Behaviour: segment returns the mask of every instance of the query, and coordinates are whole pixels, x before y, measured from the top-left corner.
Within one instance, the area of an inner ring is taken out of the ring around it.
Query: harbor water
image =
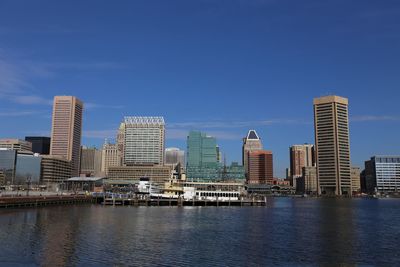
[[[266,207],[154,207],[108,206],[89,204],[36,208],[6,209],[0,210],[0,266],[339,266],[400,266],[400,199],[322,199],[300,198],[270,198]]]

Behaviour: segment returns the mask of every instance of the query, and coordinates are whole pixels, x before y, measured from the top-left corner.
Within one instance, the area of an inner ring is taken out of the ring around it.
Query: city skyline
[[[103,139],[101,138],[95,138],[97,139],[101,139],[98,144],[97,141],[95,144],[89,145],[83,141],[82,142],[82,147],[89,147],[101,149],[104,148],[104,144],[111,140],[113,144],[117,145],[118,140],[118,136],[121,125],[124,120],[122,122],[118,123],[119,127],[114,130],[109,132],[109,136]],[[389,156],[397,155],[399,152],[395,152],[391,154],[385,153],[378,153],[372,154],[361,159],[360,165],[354,164],[351,164],[358,167],[363,167],[365,161],[372,155]],[[237,162],[243,162],[243,147],[241,147],[240,158],[236,158],[236,156],[234,160],[230,159],[230,155],[226,155],[224,148],[221,148],[225,158],[226,156],[229,160],[228,163]],[[284,174],[286,170],[281,168],[274,165],[274,173],[278,173],[274,177],[285,178],[285,174]],[[192,130],[188,130],[186,134],[183,131],[181,134],[186,136],[185,141],[182,148],[178,147],[184,151],[186,156],[187,151],[187,147],[186,140]],[[246,134],[241,138],[240,145],[243,146],[243,139],[245,139],[250,132],[255,131],[250,129],[251,130],[247,130],[247,134]],[[239,128],[244,128],[248,124],[249,125],[255,122],[250,121],[248,122],[240,122],[244,125]],[[166,128],[165,133],[167,137],[168,134],[168,122],[165,122],[165,126]],[[23,135],[18,137],[12,136],[14,137],[2,137],[5,138],[13,138],[24,139]],[[304,145],[316,145],[311,141],[310,143],[306,142],[301,143]],[[288,165],[282,167],[289,168],[290,166],[290,157],[288,157]],[[218,138],[215,137],[215,135],[209,135],[216,138],[217,143],[218,147],[220,143]],[[166,145],[164,150],[171,147],[171,146]],[[297,146],[296,144],[292,144],[287,147]],[[259,136],[260,140],[263,140],[262,136]],[[41,136],[46,137],[45,134],[41,134]],[[353,162],[352,156],[350,161]],[[70,97],[66,96],[62,95],[62,97]],[[322,97],[330,97],[329,95]],[[51,136],[51,128],[50,132],[49,136]],[[84,140],[85,139],[83,135],[82,140]],[[190,128],[193,129],[200,129],[198,128]],[[228,139],[233,139],[233,136]],[[124,117],[130,117],[125,115],[124,115]],[[151,115],[146,117],[152,117]],[[214,129],[214,126],[210,127]],[[349,122],[351,123],[351,118]],[[218,123],[223,123],[222,121]],[[351,129],[351,124],[349,128]],[[75,96],[73,97],[80,98]],[[204,127],[208,128],[209,126]],[[368,119],[365,121],[369,121]],[[350,134],[351,137],[351,130]],[[171,123],[173,125],[175,124]],[[210,132],[213,133],[213,131]],[[224,139],[221,140],[224,141]],[[270,145],[273,146],[273,144]]]
[[[380,3],[364,2],[361,6],[343,1],[327,2],[316,5],[311,1],[289,5],[277,2],[263,1],[252,3],[233,1],[228,10],[222,4],[205,1],[194,3],[173,2],[169,4],[159,3],[159,10],[146,3],[123,3],[112,8],[103,3],[80,3],[80,8],[64,3],[43,2],[44,9],[29,2],[22,11],[17,3],[1,3],[0,30],[0,119],[7,127],[2,128],[2,137],[7,138],[43,135],[50,136],[51,122],[51,100],[54,95],[75,95],[87,104],[84,116],[82,144],[101,148],[105,138],[115,138],[121,117],[125,115],[158,115],[166,118],[166,147],[177,147],[186,151],[186,136],[190,130],[200,130],[214,136],[228,160],[241,162],[241,142],[249,129],[255,129],[266,147],[274,152],[274,172],[279,177],[284,177],[284,169],[290,165],[286,150],[293,144],[314,143],[312,98],[334,93],[349,98],[351,152],[352,164],[361,167],[364,161],[374,155],[396,155],[400,149],[398,139],[400,116],[397,106],[399,79],[398,74],[400,54],[397,48],[400,41],[396,26],[400,20],[394,4],[390,2]],[[93,20],[96,15],[105,20]],[[95,15],[88,15],[87,9]]]

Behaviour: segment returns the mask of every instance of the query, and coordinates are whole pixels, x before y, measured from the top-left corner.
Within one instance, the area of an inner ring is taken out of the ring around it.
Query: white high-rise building
[[[165,137],[165,123],[163,117],[125,117],[124,122],[125,126],[124,143],[124,164],[128,166],[131,165],[146,165],[150,164],[163,165],[164,161]]]

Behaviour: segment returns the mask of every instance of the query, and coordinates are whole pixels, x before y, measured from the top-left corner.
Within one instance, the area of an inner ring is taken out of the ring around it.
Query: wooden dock
[[[124,206],[216,206],[214,207],[223,206],[266,206],[266,200],[232,200],[228,201],[206,200],[194,200],[172,199],[135,199],[113,198],[105,198],[102,203],[103,205]]]
[[[172,199],[154,199],[146,198],[142,199],[138,198],[110,198],[96,197],[81,195],[73,195],[67,196],[34,196],[28,197],[24,196],[12,197],[0,197],[0,208],[18,208],[37,207],[55,205],[69,205],[89,203],[117,206],[175,206],[179,207],[188,206],[211,206],[218,207],[237,206],[241,207],[248,206],[266,206],[266,199],[261,200],[257,199],[227,200],[223,201],[213,200],[196,200]]]
[[[36,207],[52,205],[67,205],[89,203],[95,203],[96,199],[91,196],[77,195],[73,195],[69,196],[37,196],[27,197],[23,196],[15,197],[0,197],[0,208],[11,208],[32,207]]]

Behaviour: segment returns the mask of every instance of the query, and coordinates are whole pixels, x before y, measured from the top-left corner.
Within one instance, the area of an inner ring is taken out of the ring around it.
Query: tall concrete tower
[[[351,172],[349,134],[348,107],[348,99],[337,96],[327,96],[314,99],[314,116],[315,138],[316,157],[319,194],[326,195],[351,195]]]
[[[52,127],[50,151],[51,155],[63,157],[61,158],[71,161],[72,167],[72,176],[79,176],[81,143],[82,129],[83,104],[80,100],[73,96],[55,96],[53,106]]]

